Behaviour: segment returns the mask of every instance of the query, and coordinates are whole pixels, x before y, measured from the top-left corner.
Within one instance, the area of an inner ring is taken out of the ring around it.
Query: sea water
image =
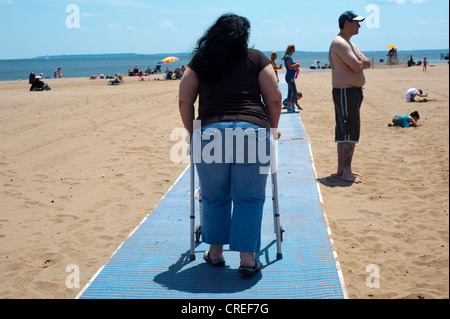
[[[167,67],[171,72],[182,65],[187,66],[192,57],[192,53],[175,53],[173,54],[156,54],[148,55],[126,54],[87,55],[71,56],[60,56],[40,57],[31,59],[9,60],[0,60],[0,81],[5,81],[26,80],[31,72],[37,75],[43,73],[44,78],[53,78],[53,73],[57,68],[61,67],[63,77],[71,78],[76,77],[85,77],[87,78],[93,74],[98,75],[113,76],[118,73],[127,75],[129,70],[134,68],[137,65],[140,70],[145,71],[147,67],[154,70],[159,61],[169,56],[176,56],[181,59],[178,61],[160,65],[163,73]],[[320,65],[328,64],[328,52],[301,52],[297,51],[293,56],[294,61],[300,62],[302,68],[307,68],[314,63],[315,60],[320,61]],[[448,53],[448,50],[433,50],[429,51],[399,51],[398,56],[408,58],[412,54],[416,62],[426,57],[430,63],[437,63],[448,62],[441,59],[441,53]],[[376,52],[363,52],[368,58],[379,60],[387,58],[387,51],[380,51]],[[282,64],[281,58],[284,52],[278,51],[277,65]],[[263,52],[269,57],[271,52]]]

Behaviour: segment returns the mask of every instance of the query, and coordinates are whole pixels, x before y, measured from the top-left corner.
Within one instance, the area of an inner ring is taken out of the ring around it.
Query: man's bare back
[[[333,41],[330,47],[329,56],[329,60],[332,67],[332,86],[335,88],[340,88],[363,87],[365,83],[365,78],[363,70],[370,67],[370,60],[363,55],[354,44],[346,40],[339,34]]]

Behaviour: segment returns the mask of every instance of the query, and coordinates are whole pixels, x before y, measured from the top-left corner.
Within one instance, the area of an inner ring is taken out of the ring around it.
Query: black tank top
[[[199,115],[197,119],[201,121],[202,126],[214,123],[228,121],[245,121],[270,129],[270,125],[267,113],[267,109],[262,100],[258,79],[259,74],[267,65],[271,65],[271,61],[260,51],[253,49],[249,49],[247,58],[240,61],[234,61],[233,66],[234,70],[216,81],[212,82],[199,81]]]

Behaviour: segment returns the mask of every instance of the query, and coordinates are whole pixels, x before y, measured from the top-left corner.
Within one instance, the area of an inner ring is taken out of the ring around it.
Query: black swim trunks
[[[335,106],[335,117],[336,121],[335,138],[336,143],[358,143],[360,136],[360,109],[363,99],[363,93],[362,88],[349,88],[341,89],[333,88],[333,98]]]

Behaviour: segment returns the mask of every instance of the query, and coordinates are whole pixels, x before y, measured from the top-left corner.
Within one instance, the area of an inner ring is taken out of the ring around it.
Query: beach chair
[[[190,146],[187,153],[190,157],[190,261],[194,261],[196,259],[195,254],[195,245],[199,243],[201,238],[203,217],[202,200],[200,179],[198,183],[198,188],[195,188],[195,165],[193,161],[193,156],[191,148]],[[271,170],[272,196],[273,213],[274,223],[274,229],[277,247],[277,252],[276,259],[280,261],[283,257],[282,255],[281,244],[283,240],[283,235],[284,231],[281,225],[279,211],[278,192],[278,188],[276,167],[276,163],[272,163]],[[196,198],[198,198],[199,206],[200,224],[196,225],[195,219],[196,217]]]

